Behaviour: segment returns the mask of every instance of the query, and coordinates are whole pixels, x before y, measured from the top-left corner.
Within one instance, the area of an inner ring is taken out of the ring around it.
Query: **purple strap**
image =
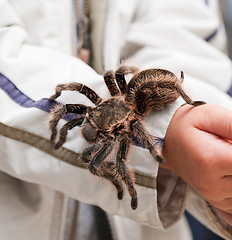
[[[227,94],[231,96],[232,98],[232,84],[230,88],[227,92]]]
[[[59,103],[55,101],[51,101],[47,98],[43,98],[40,100],[35,101],[30,98],[17,88],[14,83],[11,82],[7,77],[0,73],[0,88],[4,91],[5,91],[8,96],[14,101],[21,106],[27,108],[37,108],[47,112],[50,112],[50,109],[54,107],[54,106],[58,104]],[[71,113],[65,115],[64,119],[69,121],[70,120],[74,118],[79,116],[79,114]]]
[[[54,107],[54,106],[59,103],[55,101],[51,101],[47,98],[43,98],[40,100],[35,101],[30,98],[17,88],[16,85],[11,82],[7,77],[0,73],[0,88],[7,93],[9,97],[18,104],[23,107],[28,108],[37,108],[50,113],[50,109]],[[79,114],[71,113],[69,113],[65,115],[64,119],[68,121],[74,118],[79,116]],[[162,145],[163,143],[163,139],[158,138],[157,140],[157,144]],[[141,146],[145,145],[143,143],[139,143],[135,140],[137,146]]]

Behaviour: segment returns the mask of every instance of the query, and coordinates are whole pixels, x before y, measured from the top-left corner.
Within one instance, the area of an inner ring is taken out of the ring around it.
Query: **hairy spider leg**
[[[81,157],[82,159],[85,163],[89,163],[89,169],[95,176],[95,171],[100,165],[103,160],[108,156],[112,149],[114,145],[112,141],[110,140],[107,141],[107,139],[102,139],[98,142],[93,144],[89,147],[85,149],[82,153]]]
[[[70,113],[75,113],[84,114],[86,113],[88,108],[90,108],[90,107],[80,104],[57,104],[52,108],[50,112],[49,125],[50,128],[52,133],[50,138],[52,142],[53,141],[55,140],[57,133],[57,128],[56,128],[59,121],[65,114]]]
[[[106,161],[101,164],[100,169],[97,170],[96,174],[97,176],[105,178],[107,180],[111,181],[112,183],[115,187],[117,191],[117,196],[120,201],[123,197],[123,187],[119,180],[118,181],[118,176],[117,169],[115,163]]]
[[[100,165],[103,160],[109,155],[112,150],[114,144],[110,141],[102,141],[101,145],[99,149],[92,158],[89,164],[89,169],[91,172],[91,173],[95,174],[97,167],[98,169]]]
[[[111,71],[106,71],[104,75],[104,80],[107,87],[109,91],[112,96],[119,95],[119,93],[120,93],[118,88],[115,82],[115,75],[114,71],[110,70]]]
[[[83,150],[82,154],[81,155],[82,160],[86,163],[89,163],[92,155],[93,155],[99,150],[101,146],[101,142],[97,142],[99,143],[95,143],[93,144],[89,147]]]
[[[88,98],[95,104],[97,104],[102,101],[102,100],[95,91],[94,91],[85,85],[83,84],[72,82],[74,83],[62,84],[57,85],[56,89],[56,93],[50,97],[51,102],[53,100],[54,100],[62,94],[60,93],[64,90],[77,91],[84,95]]]
[[[93,159],[96,154],[96,156],[98,155],[98,151],[104,147],[106,143],[106,140],[105,139],[101,139],[101,140],[93,144],[89,147],[84,150],[83,151],[81,156],[82,160],[86,163],[90,163],[91,159]]]
[[[192,106],[197,106],[202,105],[207,103],[203,101],[194,101],[186,94],[181,85],[182,82],[183,84],[184,78],[184,74],[181,70],[181,74],[180,83],[178,81],[177,84],[176,83],[175,87],[177,91],[187,104],[194,105]]]
[[[129,146],[130,145],[129,138],[124,138],[120,141],[120,145],[117,152],[117,160],[116,164],[118,172],[121,178],[124,182],[128,189],[128,191],[131,197],[131,207],[134,211],[136,209],[138,204],[138,200],[137,193],[134,187],[133,174],[133,172],[128,168],[127,167],[125,163],[127,158]]]
[[[71,120],[64,125],[63,126],[60,131],[59,141],[56,143],[54,148],[57,149],[61,147],[66,141],[67,134],[68,130],[70,130],[75,127],[78,126],[80,126],[83,122],[85,118],[84,116],[80,116],[76,118]]]
[[[164,163],[165,162],[164,158],[160,155],[156,148],[156,142],[153,140],[157,138],[156,137],[149,134],[146,130],[142,124],[142,123],[137,120],[135,120],[131,122],[131,125],[134,136],[138,139],[137,140],[145,145],[145,149],[146,147],[150,152],[154,159],[160,163]]]
[[[122,94],[124,94],[128,91],[127,90],[128,87],[125,79],[125,75],[133,73],[131,74],[135,75],[138,71],[139,73],[139,69],[135,67],[131,66],[133,67],[122,66],[118,68],[115,73],[116,80],[120,90]]]
[[[184,78],[184,74],[181,70],[181,77],[179,81],[178,78],[176,82],[172,81],[173,82],[163,80],[163,79],[156,81],[156,86],[158,87],[167,88],[171,88],[176,89],[177,93],[181,96],[186,103],[191,105],[196,106],[201,105],[206,103],[203,101],[194,101],[187,95],[182,87],[182,85]]]
[[[96,175],[97,176],[102,177],[106,179],[111,181],[116,188],[117,190],[118,199],[121,200],[123,197],[123,188],[117,177],[117,170],[115,164],[111,162],[106,161],[102,162],[107,155],[109,154],[112,149],[113,145],[111,148],[107,148],[107,145],[109,146],[110,142],[109,144],[105,144],[103,140],[99,141],[101,142],[96,143],[85,149],[82,153],[82,160],[86,163],[88,163],[88,167],[92,174]],[[95,161],[94,158],[97,159],[95,164],[97,164],[97,168],[96,165],[95,167],[93,162]]]

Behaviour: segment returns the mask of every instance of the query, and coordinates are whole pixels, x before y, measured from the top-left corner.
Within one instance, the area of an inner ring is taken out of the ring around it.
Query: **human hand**
[[[166,135],[163,148],[163,152],[166,162],[165,167],[173,171],[180,176],[191,186],[198,192],[211,204],[218,209],[217,214],[232,226],[232,138],[232,112],[222,107],[211,104],[206,104],[197,107],[193,107],[189,105],[185,105],[179,108],[174,115],[169,125]]]

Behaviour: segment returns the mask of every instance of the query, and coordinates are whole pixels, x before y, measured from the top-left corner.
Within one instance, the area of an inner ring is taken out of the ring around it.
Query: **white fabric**
[[[192,239],[192,235],[186,219],[184,217],[176,224],[172,227],[167,230],[162,230],[148,227],[140,224],[129,219],[118,216],[113,216],[111,221],[111,225],[112,225],[116,233],[115,239],[124,240],[132,239],[137,240],[147,239],[164,240],[181,240]]]
[[[201,40],[209,35],[221,24],[218,15],[217,2],[212,0],[208,6],[201,0],[144,0],[110,1],[102,52],[104,59],[105,69],[116,68],[121,59],[130,57],[130,62],[143,68],[152,67],[169,69],[179,76],[182,70],[185,74],[185,87],[193,98],[221,104],[231,108],[232,102],[228,96],[222,92],[227,90],[231,83],[232,75],[231,62],[224,54],[226,49],[223,25],[219,28],[217,33],[210,43]],[[25,144],[0,136],[0,170],[18,179],[31,183],[36,183],[40,196],[38,207],[26,204],[8,181],[4,182],[5,187],[0,187],[0,196],[4,196],[4,201],[0,208],[4,208],[8,211],[0,211],[0,238],[6,240],[13,240],[11,228],[14,225],[16,240],[39,239],[51,240],[64,238],[62,231],[64,223],[62,211],[58,216],[53,217],[54,211],[51,196],[57,195],[57,191],[81,201],[97,205],[111,213],[127,217],[139,223],[159,229],[163,228],[158,215],[156,200],[156,190],[136,186],[139,198],[139,205],[136,211],[130,210],[130,198],[126,192],[123,201],[118,201],[113,186],[109,183],[93,176],[85,170],[76,168],[65,163]],[[0,0],[0,72],[9,78],[24,93],[35,100],[51,96],[57,84],[77,81],[92,87],[100,96],[105,97],[109,96],[101,76],[84,63],[77,59],[69,56],[71,52],[71,1],[21,0]],[[37,109],[27,109],[19,106],[11,100],[4,92],[0,91],[1,104],[0,111],[0,121],[8,125],[32,132],[45,138],[49,138],[50,133],[48,129],[48,114]],[[182,103],[180,99],[171,106],[166,109],[147,118],[146,122],[152,134],[163,138],[172,115],[177,107]],[[132,147],[129,157],[131,166],[150,174],[157,176],[158,165],[151,157],[147,150],[136,147]],[[86,146],[86,141],[81,137],[79,128],[69,132],[68,138],[64,146],[69,149],[79,152]],[[75,93],[62,93],[59,102],[91,104],[86,98]],[[39,227],[42,221],[48,223],[50,229]],[[65,200],[64,195],[60,200],[60,209],[64,208]],[[21,213],[15,218],[15,208]],[[19,206],[13,203],[19,199]],[[24,228],[28,230],[19,231]]]

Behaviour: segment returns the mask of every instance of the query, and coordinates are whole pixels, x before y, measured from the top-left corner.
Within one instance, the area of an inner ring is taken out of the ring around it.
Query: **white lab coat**
[[[225,33],[216,1],[190,0],[127,0],[91,1],[92,47],[92,68],[71,55],[72,14],[70,1],[59,0],[53,1],[37,0],[0,0],[0,70],[1,76],[0,83],[9,84],[8,90],[18,88],[27,100],[38,101],[54,94],[55,86],[60,83],[81,82],[92,88],[102,97],[109,97],[108,92],[101,75],[104,70],[116,69],[120,62],[126,59],[132,65],[139,66],[141,70],[149,67],[169,69],[179,76],[182,70],[185,74],[185,89],[194,100],[202,100],[231,108],[232,101],[225,93],[230,88],[232,77],[231,61],[226,55]],[[69,132],[68,137],[63,149],[56,151],[49,145],[48,113],[36,107],[26,107],[17,103],[17,94],[9,97],[6,92],[0,90],[0,156],[0,240],[18,240],[37,239],[50,240],[65,239],[67,232],[66,226],[68,198],[72,198],[101,207],[112,216],[118,239],[181,239],[186,240],[191,238],[186,222],[181,217],[186,207],[207,226],[225,238],[231,239],[231,234],[227,228],[215,220],[205,201],[176,176],[171,174],[166,178],[166,187],[163,194],[158,194],[155,185],[159,166],[152,158],[147,150],[133,146],[130,151],[128,165],[137,171],[149,183],[144,185],[144,179],[136,187],[139,200],[138,210],[133,211],[130,207],[130,198],[126,190],[123,200],[118,201],[114,187],[110,183],[91,174],[86,170],[63,161],[70,154],[70,159],[75,160],[75,153],[80,153],[87,144],[81,135],[78,127]],[[166,109],[148,116],[145,121],[152,134],[160,138],[164,138],[168,124],[174,112],[184,102],[180,98]],[[59,102],[91,104],[89,100],[77,93],[66,92],[59,98]],[[157,206],[157,197],[164,200],[165,207]],[[171,198],[166,204],[165,195],[169,190]],[[61,119],[59,127],[66,122]]]

